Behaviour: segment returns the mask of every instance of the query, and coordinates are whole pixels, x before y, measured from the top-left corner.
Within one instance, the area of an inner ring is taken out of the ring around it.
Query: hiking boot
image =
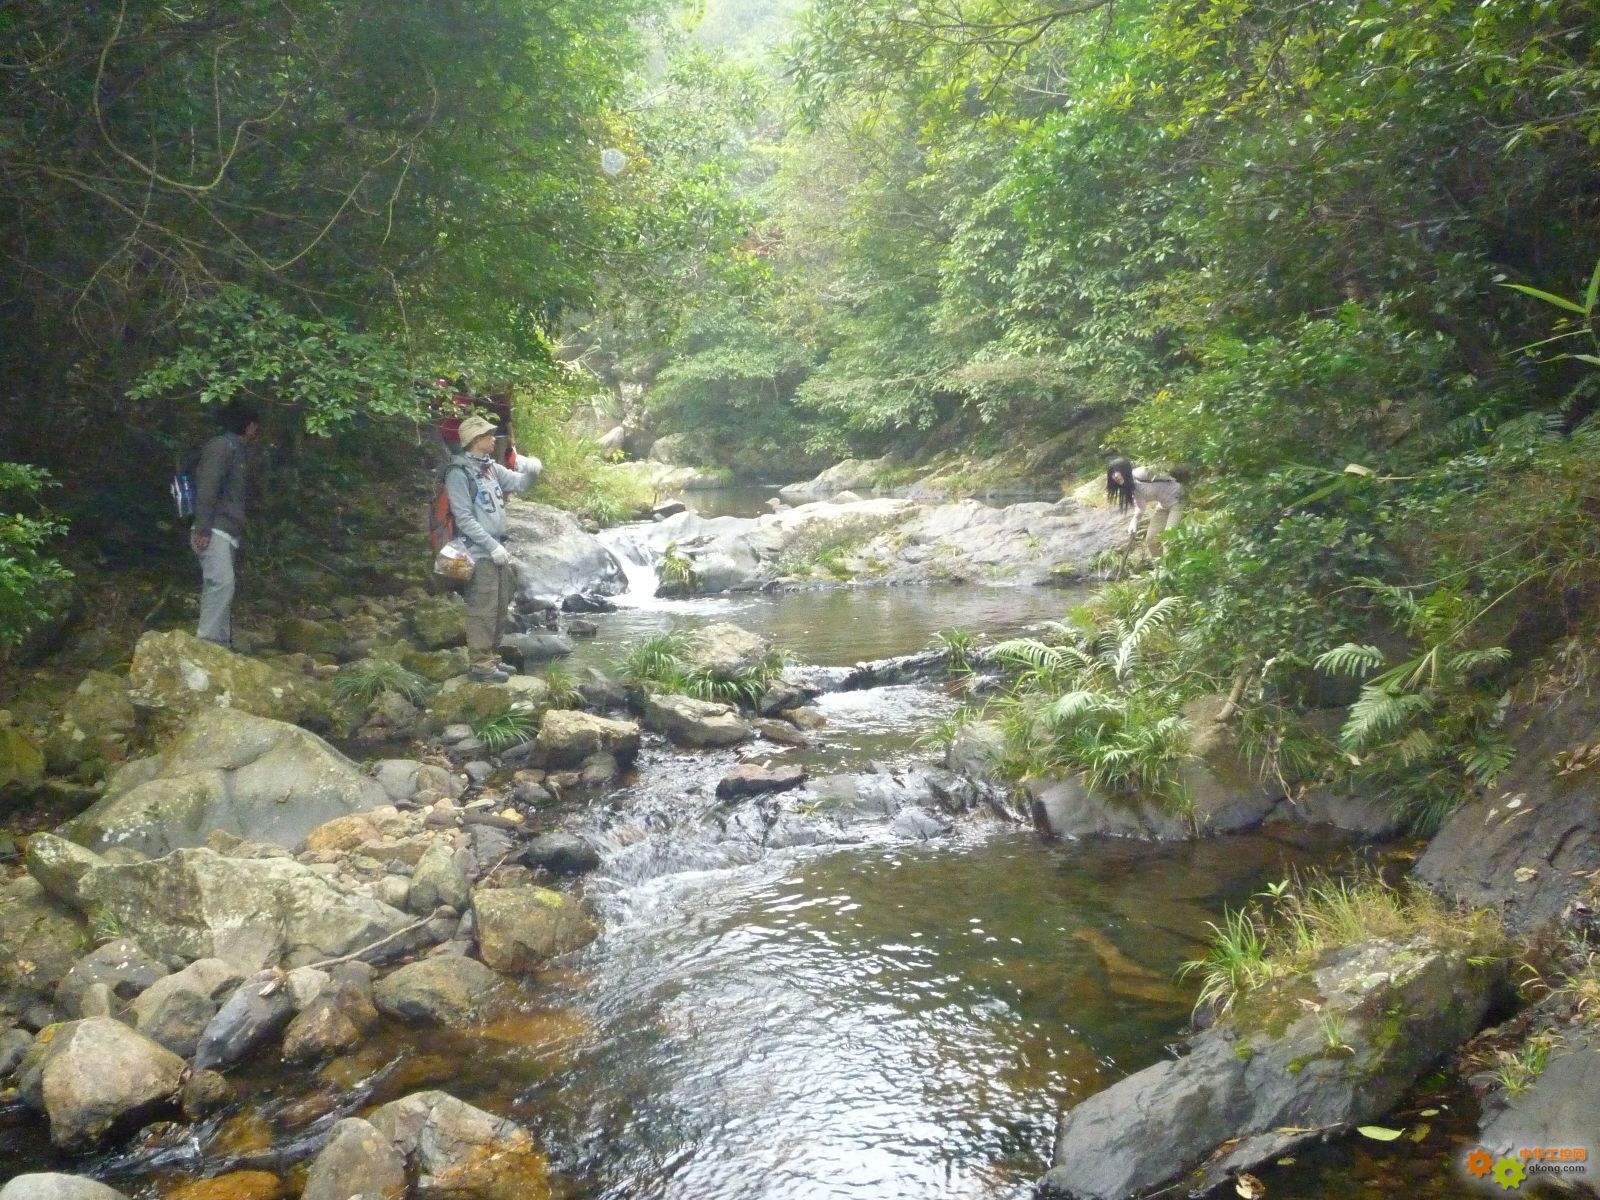
[[[512,676],[512,671],[498,663],[492,661],[473,665],[468,672],[468,677],[472,682],[498,684],[506,682]]]

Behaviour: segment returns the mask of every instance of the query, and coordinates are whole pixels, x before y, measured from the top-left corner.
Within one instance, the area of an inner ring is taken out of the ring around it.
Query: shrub
[[[45,551],[46,545],[66,532],[67,524],[44,508],[37,498],[43,490],[57,485],[44,470],[23,464],[0,462],[0,496],[5,499],[6,511],[0,511],[0,647],[18,645],[46,614],[46,598],[53,587],[71,578],[71,573]],[[33,516],[22,510],[33,509]]]

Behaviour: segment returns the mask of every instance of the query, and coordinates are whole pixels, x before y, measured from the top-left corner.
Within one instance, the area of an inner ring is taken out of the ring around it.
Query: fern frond
[[[1319,655],[1314,664],[1316,669],[1327,674],[1360,677],[1383,665],[1385,660],[1382,651],[1375,646],[1346,643]]]
[[[1410,717],[1429,711],[1432,702],[1426,697],[1419,695],[1396,695],[1368,685],[1353,704],[1341,733],[1341,740],[1347,749],[1359,752],[1370,747],[1374,741],[1397,729]]]

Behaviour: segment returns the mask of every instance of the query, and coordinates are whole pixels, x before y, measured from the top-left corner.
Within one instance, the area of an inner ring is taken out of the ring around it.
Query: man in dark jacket
[[[235,590],[235,557],[242,541],[245,522],[247,448],[259,436],[259,414],[253,406],[241,401],[231,401],[218,413],[222,431],[203,446],[196,470],[195,516],[190,536],[191,546],[199,558],[203,577],[197,637],[226,646],[232,645],[231,606]]]

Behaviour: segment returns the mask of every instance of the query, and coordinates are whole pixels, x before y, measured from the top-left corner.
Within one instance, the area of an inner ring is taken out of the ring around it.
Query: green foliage
[[[557,709],[567,709],[580,707],[583,699],[581,692],[569,671],[558,663],[551,663],[544,668],[542,675],[548,689],[548,706]]]
[[[0,496],[6,508],[0,512],[0,648],[16,645],[45,615],[50,592],[71,578],[71,574],[46,549],[49,543],[65,535],[68,525],[45,509],[38,498],[45,489],[58,486],[45,470],[23,464],[0,461]]]
[[[385,692],[393,692],[418,705],[429,699],[433,689],[427,680],[389,659],[367,658],[341,668],[331,682],[332,693],[338,702],[365,706]]]
[[[952,673],[961,674],[971,673],[974,655],[977,645],[976,638],[971,630],[957,627],[938,631],[934,635],[933,644],[946,654],[948,668]]]
[[[691,559],[679,550],[675,541],[669,541],[664,550],[659,566],[660,580],[676,591],[685,593],[693,591],[697,585],[698,578]]]
[[[533,739],[539,724],[539,713],[526,704],[513,703],[509,708],[482,718],[471,725],[473,733],[490,752],[498,752]]]
[[[676,693],[754,708],[772,684],[778,680],[787,665],[787,656],[777,650],[769,651],[761,662],[732,676],[720,675],[692,666],[686,658],[688,636],[674,629],[657,635],[631,649],[617,665],[618,673],[628,687],[663,693]]]
[[[1363,873],[1347,878],[1315,874],[1274,883],[1244,910],[1225,912],[1223,926],[1209,925],[1214,933],[1204,955],[1181,966],[1179,977],[1199,973],[1203,986],[1196,1007],[1226,1013],[1237,1001],[1272,979],[1304,973],[1331,949],[1374,939],[1403,940],[1423,934],[1489,960],[1505,954],[1504,932],[1489,913],[1449,910],[1432,893],[1417,885],[1391,886],[1375,873]]]
[[[1425,832],[1431,832],[1473,787],[1490,783],[1512,761],[1512,748],[1498,729],[1504,710],[1504,683],[1497,683],[1496,669],[1512,657],[1504,647],[1470,644],[1488,606],[1467,596],[1459,584],[1416,597],[1409,590],[1368,582],[1375,596],[1397,616],[1403,630],[1419,644],[1416,653],[1367,680],[1341,731],[1342,747],[1376,778],[1401,780],[1405,814]],[[1322,654],[1316,665],[1329,673],[1364,676],[1387,663],[1377,647],[1346,644]]]
[[[415,384],[415,375],[389,339],[353,332],[342,322],[326,318],[308,319],[293,316],[276,301],[230,286],[211,299],[188,310],[180,326],[185,338],[178,349],[149,368],[128,391],[133,400],[179,395],[209,406],[247,397],[264,410],[269,406],[285,408],[312,434],[324,434],[364,416],[424,420],[427,414],[425,393]]]
[[[1077,632],[1058,626],[1062,640],[1013,639],[995,645],[990,658],[1015,674],[1011,691],[997,706],[1008,742],[1003,770],[1015,775],[1079,770],[1094,787],[1111,792],[1155,795],[1184,808],[1178,768],[1189,747],[1190,728],[1178,709],[1184,697],[1153,661],[1165,658],[1181,604],[1170,596],[1131,616],[1091,615],[1088,628]]]

